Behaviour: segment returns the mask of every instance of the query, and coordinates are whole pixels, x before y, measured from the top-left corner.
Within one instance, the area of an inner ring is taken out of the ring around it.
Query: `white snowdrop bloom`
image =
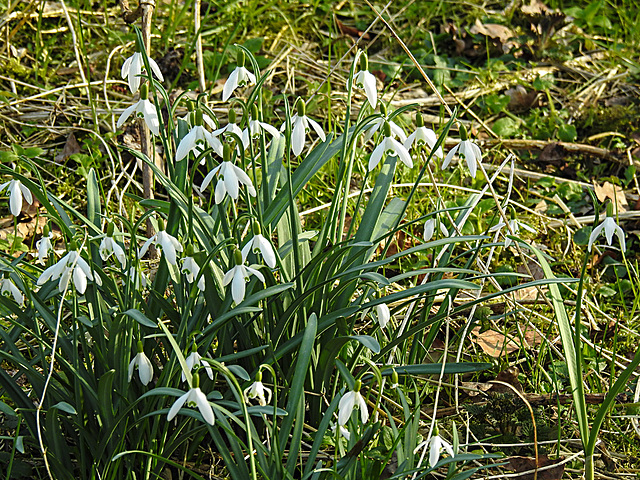
[[[55,280],[59,279],[59,291],[63,292],[67,287],[71,279],[78,293],[83,294],[86,290],[87,284],[87,280],[94,281],[94,277],[88,263],[80,256],[80,252],[73,248],[73,244],[70,246],[71,250],[60,260],[55,264],[43,271],[37,281],[37,285],[41,286],[49,280]],[[95,283],[101,286],[101,279],[96,274],[95,279]]]
[[[375,306],[377,320],[381,328],[385,328],[390,320],[391,316],[389,308],[385,303]]]
[[[42,238],[36,242],[37,256],[37,262],[43,265],[45,264],[49,254],[49,252],[53,250],[52,242],[53,236],[52,232],[49,231],[48,226],[45,227]]]
[[[251,403],[251,400],[258,400],[259,406],[265,406],[270,403],[272,395],[272,390],[263,385],[260,380],[256,380],[251,386],[244,390],[244,398],[246,403]]]
[[[597,237],[604,231],[608,245],[612,245],[613,235],[615,233],[620,243],[620,249],[624,252],[626,251],[625,236],[623,229],[617,224],[613,216],[607,212],[607,216],[601,224],[594,228],[589,238],[588,249],[590,252]]]
[[[433,218],[426,220],[424,227],[423,238],[425,242],[430,241],[435,231],[436,223],[438,224],[440,230],[443,237],[448,237],[449,233],[444,224],[440,220]]]
[[[291,147],[294,155],[299,156],[303,150],[306,142],[306,136],[309,131],[311,126],[322,141],[326,141],[326,136],[320,125],[315,121],[305,115],[306,106],[302,99],[298,99],[296,108],[297,113],[292,116],[290,121],[292,130],[291,137]],[[283,132],[286,128],[286,121],[281,127],[280,131]]]
[[[129,270],[128,274],[134,288],[138,291],[141,287],[145,289],[149,281],[146,275],[138,270],[137,268],[132,266]]]
[[[159,126],[160,124],[155,106],[148,100],[148,85],[144,84],[140,90],[140,100],[123,111],[117,122],[116,127],[120,128],[124,122],[128,119],[130,115],[134,113],[142,115],[147,126],[154,135],[159,135]]]
[[[482,156],[480,148],[467,137],[467,133],[465,127],[460,125],[461,141],[449,151],[442,165],[442,169],[447,168],[453,158],[457,154],[465,159],[468,168],[472,177],[475,178],[478,166],[481,162]]]
[[[261,282],[265,281],[264,276],[256,269],[243,264],[242,252],[236,248],[233,260],[236,265],[227,272],[225,274],[223,278],[223,286],[226,286],[231,283],[232,298],[236,304],[240,304],[244,299],[246,288],[246,284],[249,280],[251,275],[256,276]]]
[[[235,90],[239,87],[254,85],[256,84],[256,76],[252,73],[244,66],[245,60],[244,52],[240,49],[239,51],[238,65],[229,76],[223,88],[222,100],[227,101]]]
[[[10,278],[5,277],[0,280],[0,294],[13,297],[14,301],[21,307],[24,306],[24,296]]]
[[[249,252],[252,252],[256,254],[259,252],[262,256],[266,264],[271,268],[276,268],[276,256],[270,241],[266,239],[263,235],[257,232],[252,238],[242,249],[242,254],[243,262],[247,260]]]
[[[453,457],[455,456],[452,445],[438,435],[436,435],[431,437],[429,441],[429,465],[433,468],[437,464],[441,454],[444,450],[449,456]]]
[[[259,121],[258,109],[253,103],[251,116],[247,127],[242,132],[241,138],[244,148],[248,148],[251,140],[259,137],[262,132],[267,132],[274,138],[279,137],[280,133],[276,128],[266,123]]]
[[[212,408],[205,395],[198,386],[195,386],[176,400],[170,409],[167,418],[170,422],[178,414],[180,410],[185,404],[190,407],[197,407],[203,418],[208,424],[213,425],[215,420],[214,414]],[[193,378],[198,378],[196,374]]]
[[[161,222],[160,228],[158,232],[147,240],[143,245],[138,254],[139,258],[143,258],[152,243],[157,247],[161,247],[163,255],[171,265],[177,265],[177,252],[183,252],[183,247],[177,239],[165,231],[162,222]]]
[[[204,179],[200,187],[201,191],[205,190],[214,177],[218,177],[217,183],[215,189],[215,201],[217,205],[222,202],[227,193],[234,200],[238,199],[240,188],[240,184],[247,186],[249,195],[256,196],[256,191],[248,175],[240,168],[229,161],[225,161],[210,171]]]
[[[369,141],[379,129],[385,125],[385,122],[389,124],[390,130],[389,136],[393,135],[401,140],[402,144],[408,139],[403,129],[397,125],[394,121],[389,118],[391,116],[387,114],[387,109],[385,105],[381,103],[380,108],[381,117],[376,118],[366,132],[363,141],[365,143]]]
[[[137,367],[140,381],[144,386],[148,385],[153,378],[153,366],[148,357],[144,354],[142,341],[138,341],[137,346],[137,354],[130,363],[128,369],[128,381],[131,382],[135,370]]]
[[[192,256],[187,256],[182,259],[182,268],[181,272],[185,275],[187,282],[191,284],[198,276],[200,271],[200,267]],[[200,291],[204,291],[206,287],[206,284],[204,276],[201,276],[198,281],[197,285]]]
[[[131,93],[137,92],[139,88],[141,79],[140,76],[144,67],[144,61],[141,52],[136,52],[131,57],[127,58],[123,64],[121,71],[121,76],[123,79],[127,79]],[[162,74],[156,62],[150,57],[148,59],[153,74],[162,82],[164,79]]]
[[[385,135],[383,139],[380,143],[374,150],[370,157],[368,167],[369,171],[372,171],[378,164],[384,155],[392,156],[396,156],[409,168],[413,168],[413,162],[411,156],[405,147],[401,143],[390,136],[390,126],[387,122],[384,127],[385,131]]]
[[[217,155],[222,156],[223,152],[223,147],[221,142],[215,135],[208,131],[201,125],[196,125],[182,138],[176,150],[176,161],[179,161],[186,157],[192,151],[195,157],[199,156],[206,147],[205,144],[212,148]]]
[[[368,71],[368,59],[366,54],[362,52],[356,60],[360,59],[359,71],[354,74],[354,84],[358,87],[363,89],[369,103],[374,110],[377,104],[377,85],[375,76]]]
[[[9,201],[11,214],[16,218],[21,212],[24,198],[30,206],[33,202],[32,194],[29,189],[18,180],[13,179],[0,185],[0,193],[6,189],[9,195],[10,200]]]
[[[332,424],[331,429],[334,435],[335,435],[336,429],[339,429],[340,435],[343,436],[348,442],[350,439],[350,433],[349,431],[345,426],[341,425]]]
[[[116,258],[120,263],[123,269],[126,267],[126,255],[123,249],[115,240],[113,236],[113,223],[109,223],[107,235],[103,238],[99,247],[99,253],[103,261],[107,261],[111,255],[115,255]]]
[[[205,370],[210,379],[213,380],[214,377],[213,370],[208,362],[202,359],[202,356],[198,352],[194,350],[189,355],[185,360],[187,366],[190,372],[191,372],[196,365],[201,365]],[[182,382],[186,381],[186,376],[183,370],[181,378]]]
[[[404,143],[405,148],[408,150],[413,147],[417,147],[423,145],[427,145],[432,151],[437,142],[437,136],[433,130],[424,126],[424,122],[420,113],[418,112],[416,119],[417,127],[415,131],[409,135]],[[441,147],[439,147],[434,153],[435,156],[441,159],[443,158],[443,151]]]
[[[338,417],[338,424],[344,426],[348,421],[352,413],[355,408],[359,409],[360,413],[360,417],[363,424],[367,423],[369,418],[369,414],[366,402],[359,390],[361,384],[360,380],[357,380],[353,391],[350,391],[344,394],[339,403],[338,410],[339,410]]]

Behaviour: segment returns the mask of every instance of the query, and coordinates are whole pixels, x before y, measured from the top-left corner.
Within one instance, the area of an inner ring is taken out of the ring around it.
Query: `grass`
[[[640,35],[637,10],[632,2],[549,2],[555,13],[527,14],[520,9],[502,12],[499,1],[482,7],[461,2],[439,2],[427,11],[419,1],[389,7],[390,24],[424,67],[450,107],[460,109],[460,117],[479,140],[518,140],[515,178],[511,180],[508,168],[495,180],[496,196],[511,192],[523,220],[539,231],[532,239],[557,261],[551,265],[558,276],[578,277],[590,224],[584,217],[592,212],[584,182],[617,183],[632,201],[638,191],[634,164],[637,160],[640,67],[634,54]],[[11,163],[18,148],[41,147],[32,157],[46,183],[67,202],[86,209],[80,189],[91,166],[101,173],[101,183],[120,212],[130,211],[141,188],[136,162],[115,147],[136,142],[135,132],[115,133],[116,110],[125,105],[129,93],[118,75],[121,62],[130,53],[136,35],[118,18],[118,9],[108,4],[68,3],[68,19],[60,8],[38,9],[35,3],[5,5],[3,24],[8,40],[0,54],[0,108],[2,163]],[[229,46],[239,42],[255,53],[259,62],[272,65],[275,73],[264,83],[274,97],[315,95],[307,113],[338,134],[345,106],[346,81],[352,55],[338,63],[358,39],[357,34],[372,28],[358,43],[368,50],[372,67],[383,82],[392,105],[420,102],[422,113],[436,123],[448,116],[389,31],[382,26],[366,3],[357,1],[329,2],[208,2],[202,9],[205,79],[215,99],[229,70]],[[494,382],[505,369],[518,367],[516,377],[527,395],[569,392],[567,365],[555,340],[558,334],[551,309],[533,292],[531,298],[487,306],[450,321],[450,337],[433,330],[436,352],[475,361],[489,361],[495,368],[475,379],[474,389],[496,390]],[[583,371],[586,392],[605,393],[636,351],[639,325],[635,293],[640,286],[637,263],[638,241],[632,233],[628,238],[626,259],[609,251],[592,259],[583,307],[584,334]],[[444,387],[415,379],[420,388],[421,418],[428,419],[438,390],[447,407],[464,404],[470,420],[449,410],[440,425],[449,428],[454,420],[468,438],[481,441],[485,451],[534,456],[529,412],[508,391],[467,396],[459,383]],[[180,90],[198,87],[192,5],[173,1],[158,4],[153,30],[152,55],[164,67],[168,85]],[[605,423],[601,437],[608,452],[597,457],[596,469],[632,476],[640,457],[636,432],[628,416],[637,413],[637,377],[632,377]],[[457,208],[485,186],[457,168],[426,176],[407,215],[411,221],[443,207]],[[550,398],[535,411],[539,437],[556,441],[541,448],[572,460],[565,467],[570,476],[579,476],[578,431],[570,406]],[[320,230],[319,217],[312,211],[330,202],[336,165],[331,162],[300,200],[306,230]],[[487,353],[469,333],[471,323],[502,336],[522,337],[523,327],[531,326],[543,335],[539,346],[523,342],[512,352]],[[522,274],[531,263],[530,258],[493,248],[479,259],[489,265]],[[463,231],[468,234],[482,234],[499,221],[489,192]],[[398,234],[390,251],[406,249],[421,242],[421,223]],[[402,170],[393,189],[400,196],[407,195],[420,166]],[[487,164],[499,165],[510,151],[499,143],[483,150]],[[81,150],[62,160],[53,160],[62,151],[70,132],[75,132]],[[354,173],[366,183],[351,186],[354,194],[373,185],[374,177],[366,178],[366,164],[355,164]],[[472,26],[499,23],[511,29],[509,40],[491,30],[488,36]],[[406,358],[419,362],[435,352],[420,346],[421,337]],[[573,21],[544,30],[559,13],[574,16]],[[569,287],[560,287],[569,311],[577,298]],[[273,125],[283,121],[283,104],[268,114]],[[613,152],[614,161],[593,155],[590,146]],[[506,281],[482,285],[489,292],[508,287]],[[401,273],[407,266],[398,263],[385,272],[389,277]],[[568,219],[568,227],[550,227],[550,221]],[[633,232],[637,221],[633,216],[625,225],[626,232]],[[429,266],[434,260],[425,254],[418,258],[421,265]],[[78,53],[71,48],[71,30],[77,36]],[[533,140],[542,140],[551,145],[541,152]],[[31,246],[40,233],[31,232],[25,242]],[[573,149],[551,146],[558,141],[577,146]],[[408,279],[403,287],[415,286],[419,279]],[[400,119],[407,125],[414,121],[408,114]],[[358,198],[354,195],[348,208],[352,211]],[[7,214],[8,201],[0,207]]]

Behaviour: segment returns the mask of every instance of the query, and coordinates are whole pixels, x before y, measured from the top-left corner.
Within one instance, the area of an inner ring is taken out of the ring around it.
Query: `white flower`
[[[477,145],[470,140],[466,139],[466,129],[464,132],[461,126],[461,132],[464,139],[454,147],[446,156],[442,166],[443,169],[447,167],[457,152],[461,156],[465,159],[471,175],[474,179],[476,174],[477,168],[481,161],[482,157],[480,149]]]
[[[390,311],[387,305],[384,303],[375,306],[377,320],[381,328],[385,328],[390,320],[391,316]]]
[[[216,154],[222,157],[223,151],[222,143],[216,138],[215,134],[210,133],[202,125],[196,125],[183,137],[178,146],[176,152],[176,161],[180,161],[193,151],[195,158],[204,150],[203,146],[205,142],[213,149]]]
[[[452,445],[443,439],[438,435],[432,436],[428,442],[423,442],[418,445],[414,451],[415,453],[423,447],[428,444],[429,446],[429,465],[433,468],[437,464],[441,454],[443,450],[452,457],[455,456]]]
[[[410,155],[405,147],[398,141],[389,136],[385,136],[381,143],[376,147],[370,157],[368,168],[370,172],[377,166],[384,154],[391,156],[398,156],[403,163],[409,168],[413,168],[413,163]]]
[[[141,52],[137,52],[125,60],[121,70],[121,77],[124,79],[128,79],[128,82],[131,93],[136,93],[140,85],[140,77],[144,64],[143,58]],[[148,59],[151,68],[155,76],[162,82],[164,79],[162,74],[157,64],[150,56]]]
[[[624,232],[621,227],[617,225],[613,216],[608,215],[601,224],[594,228],[589,238],[588,246],[588,250],[591,251],[594,242],[604,229],[606,238],[608,245],[612,245],[613,234],[615,233],[619,240],[620,244],[620,249],[624,252],[626,251],[625,236]]]
[[[87,262],[82,258],[77,250],[70,250],[62,259],[52,266],[43,271],[38,280],[36,285],[42,285],[49,280],[55,280],[59,278],[59,291],[62,292],[66,289],[71,278],[78,293],[84,294],[87,284],[87,279],[93,281],[94,279],[91,269]],[[95,284],[101,285],[101,280],[99,276],[95,276]]]
[[[143,117],[146,124],[151,132],[155,135],[159,135],[159,122],[155,106],[147,99],[140,99],[140,100],[124,110],[119,118],[116,126],[119,128],[128,118],[132,113],[141,114]]]
[[[248,175],[242,169],[227,161],[222,163],[209,172],[202,182],[200,189],[204,191],[212,180],[214,176],[218,176],[218,180],[215,189],[215,200],[216,204],[221,203],[227,192],[232,199],[237,200],[239,193],[240,184],[246,185],[251,196],[256,196],[256,191]]]
[[[359,391],[350,391],[344,394],[339,403],[338,424],[343,427],[348,421],[354,409],[357,408],[360,410],[360,416],[363,424],[367,423],[369,416],[367,405],[362,395]]]
[[[387,113],[386,107],[382,104],[380,106],[380,112],[382,116],[377,118],[373,120],[372,125],[365,134],[364,139],[364,143],[368,142],[379,129],[384,126],[386,121],[388,123],[390,128],[390,132],[389,136],[393,135],[399,138],[401,142],[405,142],[408,138],[402,128],[397,125],[394,121],[389,119]]]
[[[256,84],[256,76],[243,66],[237,66],[227,79],[223,88],[222,100],[227,101],[236,88],[245,86],[254,85]]]
[[[245,149],[249,146],[250,139],[259,137],[262,131],[265,131],[272,135],[274,138],[280,136],[280,132],[274,127],[266,123],[257,120],[251,119],[249,122],[248,127],[243,130],[241,136],[243,145]]]
[[[294,155],[298,156],[304,148],[306,140],[306,134],[310,130],[309,126],[313,127],[316,133],[323,142],[326,141],[326,136],[319,124],[305,115],[294,114],[291,118],[292,133],[291,138],[291,145]],[[281,127],[281,131],[285,131],[286,123]],[[303,105],[302,101],[300,101],[299,105]]]
[[[341,435],[348,441],[350,440],[350,433],[347,428],[342,425],[340,425],[332,424],[331,429],[335,436],[335,433],[337,428],[338,428]]]
[[[197,406],[204,419],[208,424],[213,425],[215,420],[213,410],[206,397],[199,387],[194,387],[176,400],[170,409],[167,418],[170,422],[176,416],[184,404],[191,407]]]
[[[124,251],[122,247],[114,240],[113,236],[108,235],[103,238],[99,247],[99,252],[101,257],[104,262],[113,254],[120,263],[123,269],[125,268],[126,264],[126,256]]]
[[[200,267],[194,259],[194,258],[190,256],[183,258],[182,273],[184,273],[188,282],[193,283],[194,279],[198,277],[200,271]],[[200,290],[204,291],[206,286],[204,276],[201,276],[199,280],[197,285]]]
[[[265,387],[261,381],[255,381],[251,386],[244,390],[244,398],[246,403],[250,403],[250,400],[257,399],[260,406],[265,406],[271,401],[272,393],[271,389]],[[267,393],[267,397],[265,397],[265,392]]]
[[[432,150],[437,142],[437,137],[434,131],[424,126],[419,126],[413,133],[409,135],[404,143],[404,147],[408,150],[415,144],[417,146],[426,144]],[[434,155],[441,159],[443,158],[443,151],[441,147],[439,147],[434,153]]]
[[[161,230],[147,240],[138,253],[139,258],[143,258],[152,242],[157,247],[161,247],[163,254],[169,264],[176,265],[177,263],[177,252],[182,252],[183,248],[177,239],[169,234],[165,230]]]
[[[136,367],[138,368],[138,372],[139,378],[141,382],[145,386],[149,384],[153,377],[153,366],[151,362],[141,349],[141,342],[139,342],[139,350],[136,356],[132,360],[129,365],[128,370],[128,381],[131,382]]]
[[[19,181],[15,179],[0,185],[0,192],[7,189],[10,197],[10,210],[13,216],[17,217],[21,213],[24,198],[30,206],[33,202],[31,191]]]
[[[41,239],[36,242],[36,247],[38,252],[37,257],[38,257],[37,262],[44,265],[49,254],[49,251],[54,249],[51,242],[53,235],[50,231],[49,233],[42,236]]]
[[[261,234],[255,234],[251,240],[242,248],[242,254],[243,262],[246,260],[250,251],[256,254],[260,252],[266,264],[271,268],[275,268],[276,264],[276,257],[271,243]]]
[[[14,283],[8,278],[3,278],[0,281],[0,294],[7,296],[11,295],[16,303],[20,306],[24,306],[24,296]]]
[[[512,219],[508,221],[509,227],[514,236],[517,236],[520,228],[521,227],[531,233],[537,233],[535,229],[524,223],[516,219]],[[502,219],[499,223],[489,229],[489,232],[495,232],[501,230],[506,225]],[[505,240],[504,244],[505,248],[509,246],[512,242],[510,238],[505,236]]]
[[[261,282],[265,281],[264,276],[257,270],[251,267],[242,264],[238,264],[228,271],[225,274],[223,278],[223,287],[231,283],[232,297],[236,304],[240,304],[244,300],[246,284],[249,280],[251,275],[255,275]]]
[[[448,237],[449,234],[446,228],[442,222],[432,218],[425,222],[423,236],[424,241],[427,242],[431,239],[434,233],[436,223],[437,221],[441,232],[444,237]]]
[[[212,381],[214,377],[213,370],[208,362],[202,359],[201,355],[196,351],[192,351],[186,359],[186,364],[190,372],[194,367],[199,364],[203,366],[207,374]],[[184,370],[182,373],[182,382],[186,381],[186,376]]]
[[[376,80],[375,76],[366,70],[361,70],[354,75],[354,81],[355,85],[359,87],[364,89],[367,99],[372,108],[375,109],[377,102],[377,95]]]
[[[139,290],[141,286],[144,288],[148,285],[148,280],[145,274],[140,272],[136,267],[131,267],[128,274],[135,289]]]

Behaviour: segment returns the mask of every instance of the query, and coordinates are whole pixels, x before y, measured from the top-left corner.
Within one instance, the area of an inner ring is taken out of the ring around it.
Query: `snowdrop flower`
[[[303,100],[299,98],[297,102],[297,113],[291,117],[292,134],[291,135],[291,147],[294,155],[299,156],[303,150],[305,145],[307,132],[309,132],[311,126],[322,141],[326,141],[326,137],[321,127],[318,123],[306,116],[305,112],[306,106]],[[286,127],[286,121],[279,130],[284,131]]]
[[[626,251],[625,236],[623,229],[617,224],[613,216],[613,207],[610,202],[607,206],[607,215],[605,219],[601,224],[594,228],[589,238],[588,246],[588,250],[591,251],[593,244],[597,238],[602,232],[604,230],[608,245],[612,245],[613,235],[615,233],[619,240],[620,244],[620,249],[624,252]]]
[[[390,320],[391,316],[389,308],[385,303],[374,306],[375,307],[377,320],[381,328],[385,328]]]
[[[443,223],[435,218],[431,218],[425,222],[423,236],[424,241],[427,242],[432,238],[435,231],[436,221],[438,224],[441,232],[444,237],[448,237],[449,233]]]
[[[124,110],[119,118],[116,127],[120,128],[123,123],[127,120],[132,113],[140,114],[142,115],[147,126],[154,135],[159,135],[159,121],[155,107],[148,99],[148,84],[143,84],[140,88],[140,100]]]
[[[196,158],[205,150],[205,142],[213,149],[215,153],[222,157],[223,149],[222,144],[215,134],[207,131],[202,124],[204,119],[202,110],[198,108],[195,112],[195,124],[187,134],[181,140],[176,150],[176,163],[184,158],[192,151]]]
[[[331,428],[334,435],[335,435],[336,429],[339,429],[340,435],[343,436],[348,442],[350,439],[350,433],[347,428],[342,425],[340,425],[332,424]]]
[[[509,230],[506,234],[511,234],[510,231],[516,237],[521,227],[531,233],[537,233],[535,229],[524,223],[519,221],[515,217],[515,213],[512,213],[512,218],[508,222]],[[497,232],[507,225],[502,219],[500,222],[489,229],[489,232]],[[512,241],[509,237],[505,236],[504,246],[508,248]]]
[[[140,381],[145,386],[149,384],[153,377],[153,366],[150,360],[144,353],[142,341],[137,341],[137,355],[133,358],[128,367],[128,381],[131,382],[135,370],[137,367]]]
[[[213,410],[206,397],[199,387],[199,377],[197,373],[193,375],[192,388],[187,392],[176,400],[170,409],[167,418],[169,422],[174,418],[185,404],[190,407],[197,407],[199,410],[203,418],[208,424],[213,425],[215,420]]]
[[[24,306],[24,296],[14,283],[8,277],[4,277],[0,282],[0,294],[7,296],[12,296],[14,300],[20,307]]]
[[[199,266],[193,257],[194,253],[193,247],[190,243],[187,248],[186,256],[182,260],[182,268],[181,272],[185,275],[188,283],[193,283],[194,279],[198,277],[200,270]],[[204,276],[200,276],[199,280],[197,285],[200,291],[204,291],[206,286]]]
[[[440,437],[438,428],[436,423],[432,437],[427,441],[421,442],[414,450],[414,454],[424,447],[428,446],[429,450],[429,465],[433,468],[437,464],[443,449],[449,456],[454,457],[455,455],[452,445]]]
[[[265,406],[271,401],[272,393],[271,389],[264,386],[262,382],[262,372],[260,371],[256,374],[256,379],[252,385],[244,390],[243,394],[246,403],[250,404],[252,400],[257,399],[260,406]],[[265,398],[265,391],[267,395]]]
[[[398,141],[391,137],[391,128],[389,123],[385,123],[384,130],[385,135],[382,141],[374,150],[370,157],[368,168],[370,172],[378,165],[383,155],[398,156],[403,163],[409,168],[413,168],[413,163],[410,155],[404,146]]]
[[[113,236],[114,232],[114,224],[110,222],[107,228],[107,235],[103,238],[99,247],[99,252],[103,261],[105,261],[113,254],[120,263],[123,269],[126,267],[126,256],[122,247],[115,241]]]
[[[128,83],[131,93],[137,92],[141,81],[140,77],[144,64],[143,58],[141,52],[137,52],[125,60],[121,70],[121,77],[128,80]],[[165,80],[157,64],[150,56],[148,60],[153,73],[161,82]]]
[[[169,234],[164,229],[164,223],[162,219],[158,220],[159,227],[159,231],[145,242],[139,252],[138,257],[143,258],[152,243],[157,247],[162,248],[163,255],[171,265],[177,265],[177,252],[182,252],[183,248],[177,239]]]
[[[246,285],[252,275],[256,276],[261,282],[265,281],[264,276],[257,270],[243,264],[242,254],[240,250],[236,249],[234,253],[234,260],[236,265],[227,272],[225,274],[223,278],[223,287],[231,283],[232,298],[236,304],[240,304],[244,300]]]
[[[230,138],[236,139],[237,136],[245,149],[246,147],[242,141],[243,133],[239,127],[236,122],[236,114],[234,109],[230,109],[228,113],[229,117],[228,116],[229,121],[227,125],[221,128],[214,131],[212,135],[216,137],[226,133],[234,135]],[[241,148],[239,144],[237,144],[237,148],[238,154],[240,154]]]
[[[271,268],[276,268],[276,258],[275,253],[271,244],[260,232],[260,225],[255,221],[252,226],[254,235],[250,241],[242,249],[243,264],[247,259],[249,252],[256,254],[260,252],[266,264]]]
[[[258,138],[263,131],[270,133],[274,138],[280,136],[280,132],[274,127],[258,120],[259,116],[257,106],[253,103],[251,113],[251,117],[248,123],[248,127],[243,130],[241,137],[244,148],[248,149],[251,138]]]
[[[356,380],[353,391],[350,391],[343,395],[339,403],[338,424],[344,426],[348,421],[354,409],[357,408],[360,410],[361,423],[366,424],[369,418],[369,414],[366,402],[360,392],[361,384],[361,380]]]
[[[59,291],[62,292],[67,288],[71,279],[78,293],[84,294],[87,286],[87,280],[95,281],[98,286],[102,284],[100,277],[96,275],[95,280],[89,265],[81,256],[74,241],[71,241],[69,247],[70,251],[57,263],[43,271],[38,280],[37,285],[41,286],[49,280],[55,280],[59,279]]]
[[[395,368],[392,367],[391,384],[391,388],[393,389],[397,389],[399,386],[399,378],[398,374],[395,369]]]
[[[148,280],[145,274],[141,272],[135,267],[132,266],[130,269],[128,274],[133,286],[138,291],[142,285],[142,288],[146,288],[147,284],[148,284]]]
[[[407,139],[406,135],[402,128],[397,125],[393,120],[389,119],[386,106],[382,103],[380,106],[380,111],[381,117],[376,118],[373,122],[371,127],[366,131],[364,138],[364,143],[368,142],[379,129],[384,126],[386,121],[389,124],[392,134],[400,139],[400,141],[404,143]]]
[[[245,67],[245,56],[243,51],[239,49],[238,65],[230,75],[225,83],[223,90],[222,100],[226,102],[237,88],[256,84],[256,76]]]
[[[45,225],[43,235],[40,240],[36,241],[37,257],[38,257],[37,262],[43,265],[45,264],[49,254],[49,251],[53,250],[52,242],[53,234],[51,233],[48,225]]]
[[[419,111],[416,116],[416,120],[417,128],[413,133],[409,135],[404,143],[405,148],[408,150],[415,145],[417,147],[423,145],[427,145],[431,151],[437,142],[437,137],[434,131],[424,126],[424,121]],[[441,147],[439,147],[434,153],[434,155],[441,159],[443,158],[443,151]]]
[[[354,82],[357,87],[364,89],[368,101],[372,108],[375,109],[377,102],[377,89],[375,76],[368,71],[368,59],[366,54],[362,52],[359,57],[360,63],[358,72],[354,74]]]
[[[13,216],[17,217],[21,212],[24,198],[30,206],[33,202],[32,194],[29,189],[18,180],[15,179],[0,185],[0,192],[6,189],[10,198],[10,210]]]
[[[213,380],[214,377],[213,370],[208,362],[204,360],[202,360],[202,356],[195,350],[195,343],[192,351],[186,359],[186,365],[191,372],[196,365],[201,365],[205,370],[210,379]],[[186,381],[186,376],[184,370],[182,373],[182,382]]]
[[[476,174],[477,168],[481,161],[482,157],[480,149],[475,143],[468,139],[466,128],[462,125],[460,125],[461,142],[456,145],[446,156],[442,166],[443,169],[447,168],[457,151],[460,157],[461,156],[465,159],[471,175],[474,179]]]
[[[222,202],[227,193],[233,200],[237,200],[240,188],[240,184],[247,186],[249,195],[256,196],[256,191],[248,175],[241,169],[228,160],[230,157],[230,147],[225,145],[223,157],[224,161],[219,165],[209,172],[202,182],[200,189],[204,191],[215,176],[218,180],[215,189],[215,201],[217,205]]]

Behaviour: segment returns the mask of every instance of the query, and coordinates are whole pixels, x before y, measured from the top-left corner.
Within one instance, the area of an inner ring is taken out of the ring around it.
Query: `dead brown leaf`
[[[470,33],[484,35],[495,40],[499,41],[502,46],[503,53],[507,53],[516,45],[509,40],[515,37],[513,31],[504,25],[488,23],[486,24],[481,23],[477,18],[475,24],[469,29]]]
[[[617,213],[621,213],[627,211],[628,205],[624,191],[621,186],[606,181],[601,187],[597,182],[594,181],[594,190],[599,201],[603,202],[608,198],[617,206]]]
[[[472,332],[475,337],[475,343],[480,346],[484,353],[494,358],[499,358],[505,354],[510,354],[520,349],[527,349],[541,343],[543,339],[538,333],[533,330],[526,330],[523,334],[523,339],[516,335],[507,336],[497,331],[490,330],[480,333],[480,327],[476,327]]]
[[[72,131],[67,138],[66,142],[63,148],[62,152],[55,156],[54,161],[58,163],[62,163],[72,155],[81,152],[81,148],[75,137],[74,133]]]
[[[557,459],[550,459],[547,455],[542,455],[538,457],[537,469],[551,466],[553,467],[543,470],[538,470],[537,475],[530,473],[523,474],[517,478],[521,480],[534,480],[535,477],[538,480],[561,480],[564,472],[564,464],[562,463],[564,456]],[[508,468],[516,472],[528,472],[536,469],[536,459],[532,457],[526,457],[517,456],[508,458]]]

